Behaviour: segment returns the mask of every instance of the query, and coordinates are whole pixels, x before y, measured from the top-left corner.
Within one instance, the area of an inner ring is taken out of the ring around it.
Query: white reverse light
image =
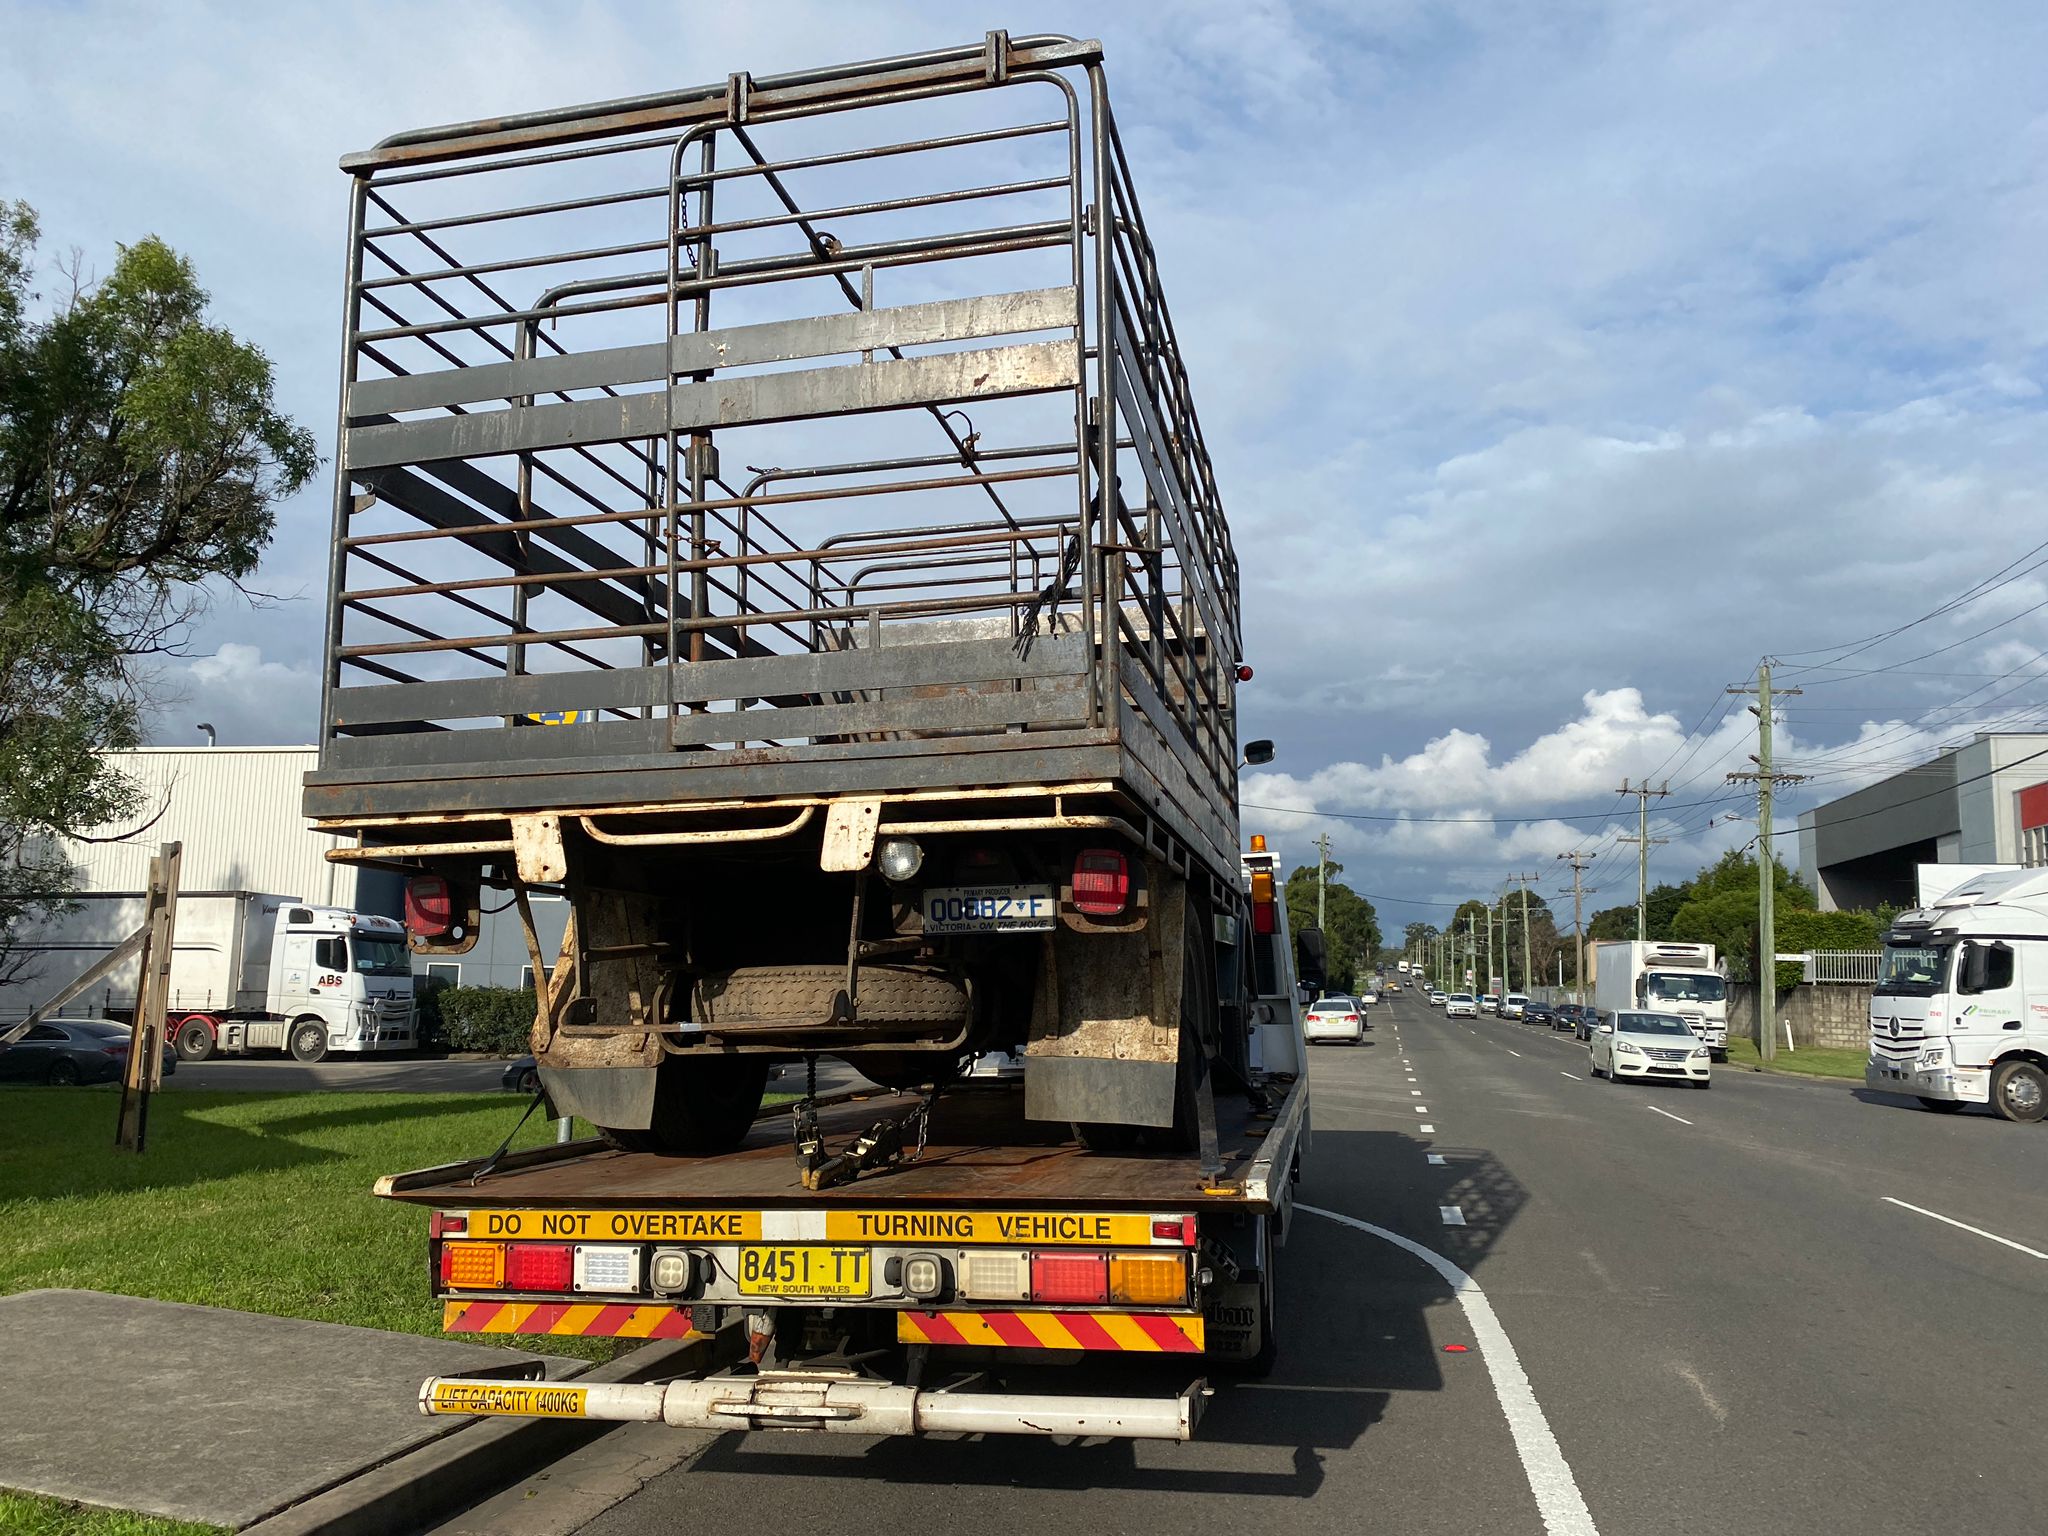
[[[576,1291],[626,1293],[638,1292],[640,1251],[637,1246],[577,1245],[574,1251],[573,1285]]]
[[[884,841],[878,849],[878,866],[885,879],[899,884],[915,877],[921,869],[924,855],[920,845],[912,839],[898,838]]]

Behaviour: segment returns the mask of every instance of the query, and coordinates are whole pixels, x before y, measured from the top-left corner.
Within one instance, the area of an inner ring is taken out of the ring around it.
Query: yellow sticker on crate
[[[587,1389],[542,1383],[442,1380],[435,1383],[429,1406],[431,1413],[558,1418],[585,1418]]]

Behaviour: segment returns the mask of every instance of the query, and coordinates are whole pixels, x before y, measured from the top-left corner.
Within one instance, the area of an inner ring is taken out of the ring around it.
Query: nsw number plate
[[[870,1254],[867,1249],[818,1246],[746,1246],[739,1249],[739,1290],[748,1295],[867,1297],[871,1291],[869,1271]]]
[[[1054,928],[1055,900],[1051,886],[1021,884],[935,888],[925,889],[920,899],[925,934],[1015,933],[1045,931]]]

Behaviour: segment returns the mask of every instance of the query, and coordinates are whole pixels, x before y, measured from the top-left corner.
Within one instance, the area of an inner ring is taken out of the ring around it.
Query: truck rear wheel
[[[304,1064],[318,1064],[328,1053],[326,1022],[320,1019],[306,1018],[294,1022],[289,1038],[289,1051],[294,1059]]]
[[[708,1156],[732,1150],[744,1139],[760,1109],[770,1063],[764,1055],[691,1058],[668,1056],[660,1063],[651,1124],[645,1129],[599,1128],[605,1139],[624,1150],[679,1156]]]
[[[197,1017],[188,1017],[178,1025],[174,1038],[174,1044],[178,1057],[183,1061],[197,1063],[209,1059],[214,1053],[217,1044],[213,1026],[207,1021]]]

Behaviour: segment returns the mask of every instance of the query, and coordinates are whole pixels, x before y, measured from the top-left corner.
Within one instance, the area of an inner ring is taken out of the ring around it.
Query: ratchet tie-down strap
[[[828,1155],[816,1117],[816,1062],[815,1055],[807,1058],[807,1093],[793,1115],[795,1149],[804,1188],[814,1192],[854,1181],[863,1175],[917,1160],[926,1148],[931,1113],[940,1090],[934,1085],[910,1110],[877,1121],[838,1153]]]

